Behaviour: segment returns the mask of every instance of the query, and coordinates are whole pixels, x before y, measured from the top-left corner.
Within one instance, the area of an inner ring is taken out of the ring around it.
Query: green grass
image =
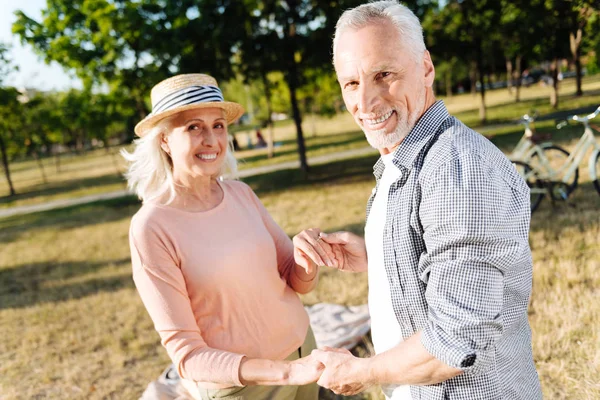
[[[119,199],[23,216],[0,219],[0,337],[0,396],[3,400],[29,398],[116,399],[137,398],[150,380],[154,379],[169,362],[131,281],[128,241],[129,219],[140,206],[134,197]],[[581,167],[580,185],[568,203],[553,204],[546,199],[532,219],[530,240],[534,258],[534,286],[530,311],[535,359],[546,399],[600,399],[600,273],[600,198],[594,190],[586,168]],[[375,157],[371,156],[314,167],[306,180],[296,169],[247,178],[275,219],[290,236],[312,225],[330,231],[345,229],[358,233],[363,231],[365,203],[374,183],[371,172]],[[120,176],[122,165],[114,153],[101,150],[61,159],[61,173],[56,173],[53,159],[44,160],[50,183],[42,184],[35,161],[16,162],[12,168],[22,194],[12,199],[0,198],[0,208],[123,188]],[[328,302],[352,305],[366,303],[368,289],[365,275],[323,270],[317,291],[302,297],[305,303]],[[364,139],[349,116],[342,115],[317,121],[317,134],[313,137],[308,124],[305,131],[310,155],[364,146]],[[489,93],[491,123],[508,121],[546,102],[544,88],[535,88],[523,91],[524,101],[518,105],[510,103],[505,91]],[[296,159],[293,126],[281,123],[275,139],[281,142],[276,160],[268,160],[263,149],[239,153],[247,160],[243,168]],[[556,132],[553,119],[537,123],[538,133],[552,132],[556,143],[572,150],[581,131],[577,126]],[[517,125],[489,129],[485,132],[503,150],[510,151],[524,130]],[[466,120],[478,115],[471,94],[446,100],[450,110]],[[563,97],[562,108],[576,108],[600,103],[600,98],[594,92],[582,98]],[[586,90],[593,91],[600,83],[593,77],[586,79]],[[359,398],[382,398],[375,392]],[[568,81],[563,87],[565,91],[573,90]]]
[[[36,162],[32,160],[11,163],[11,169],[17,195],[0,197],[0,208],[37,204],[59,199],[78,197],[124,189],[125,185],[122,176],[126,166],[118,154],[119,148],[93,150],[82,155],[61,156],[59,172],[54,158],[42,159],[47,182],[43,181],[41,172]],[[496,90],[487,93],[488,123],[482,126],[478,118],[478,97],[466,94],[444,99],[450,111],[468,125],[477,128],[487,135],[493,135],[496,143],[504,149],[514,145],[522,133],[522,128],[517,125],[506,127],[497,125],[515,122],[521,115],[535,109],[542,115],[556,112],[550,109],[548,98],[550,87],[533,86],[522,89],[521,102],[515,103],[506,90]],[[362,133],[347,112],[330,118],[308,115],[304,118],[303,127],[308,157],[312,157],[367,146]],[[280,145],[275,150],[275,156],[269,160],[266,149],[243,150],[237,153],[241,169],[259,167],[298,159],[295,126],[291,120],[277,122],[274,133],[274,141]],[[573,94],[575,89],[573,78],[561,82],[561,95],[559,112],[569,110],[600,105],[600,75],[584,78],[585,96],[576,98]],[[248,134],[254,140],[254,130],[236,132],[239,141],[242,146],[246,145]],[[538,129],[548,132],[555,131],[553,120],[538,123]],[[0,179],[0,194],[8,193],[8,186],[3,175]],[[558,133],[558,138],[570,137],[567,130]],[[267,129],[263,129],[263,136],[267,136]],[[573,127],[570,131],[579,135]]]
[[[129,219],[140,206],[133,197],[0,220],[0,349],[0,392],[5,400],[26,398],[113,399],[137,398],[150,380],[154,380],[169,361],[131,281],[128,242]],[[532,219],[531,236],[534,264],[534,286],[530,311],[535,359],[546,399],[594,399],[600,397],[598,374],[600,367],[600,277],[599,273],[600,197],[593,191],[589,177],[582,170],[582,182],[569,204],[544,202]],[[370,171],[376,157],[364,157],[316,167],[306,181],[297,170],[288,170],[250,178],[246,181],[253,187],[277,222],[291,235],[310,226],[320,227],[327,231],[346,230],[362,233],[365,204],[374,182]],[[349,274],[327,269],[322,271],[318,289],[302,298],[305,303],[328,302],[352,305],[366,303],[368,287],[365,274]],[[374,392],[358,398],[382,398]],[[574,142],[566,140],[560,144],[571,148]]]

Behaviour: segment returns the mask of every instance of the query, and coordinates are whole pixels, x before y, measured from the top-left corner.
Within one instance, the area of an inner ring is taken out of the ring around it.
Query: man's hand
[[[320,235],[321,241],[329,245],[334,255],[334,267],[342,271],[357,272],[363,272],[367,271],[367,255],[365,241],[363,238],[350,232],[342,231],[328,234],[322,232]]]
[[[311,355],[324,365],[325,369],[317,383],[321,386],[330,389],[336,394],[349,395],[353,395],[362,392],[372,386],[374,382],[370,382],[368,374],[368,360],[355,357],[348,350],[325,347],[324,350],[314,350]]]

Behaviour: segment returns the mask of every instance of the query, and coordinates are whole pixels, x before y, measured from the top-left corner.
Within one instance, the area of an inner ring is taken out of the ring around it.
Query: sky
[[[46,6],[46,0],[0,0],[0,41],[11,46],[9,56],[13,63],[19,67],[19,71],[13,73],[4,81],[5,85],[20,88],[32,88],[40,90],[61,90],[73,87],[81,88],[81,82],[76,78],[71,78],[60,65],[54,62],[49,66],[35,53],[31,46],[21,44],[18,36],[12,34],[12,25],[16,19],[14,11],[21,10],[30,17],[37,20],[41,20],[41,10]]]

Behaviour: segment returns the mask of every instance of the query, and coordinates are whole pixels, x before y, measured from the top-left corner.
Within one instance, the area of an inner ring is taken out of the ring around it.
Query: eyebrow
[[[193,118],[184,122],[184,125],[186,125],[191,122],[194,121],[206,122],[202,119],[200,118]],[[223,117],[219,117],[214,120],[216,123],[216,121],[225,120],[225,118]]]
[[[371,75],[386,71],[393,72],[400,72],[400,68],[396,67],[391,67],[391,65],[385,64],[381,64],[383,65],[379,65],[372,68],[368,71],[369,75]],[[350,75],[346,76],[341,76],[337,79],[342,82],[355,81],[359,80],[359,78],[355,75]]]

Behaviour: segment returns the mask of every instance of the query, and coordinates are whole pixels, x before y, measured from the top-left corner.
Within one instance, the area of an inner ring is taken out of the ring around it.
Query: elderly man
[[[417,17],[408,9],[395,1],[378,1],[346,11],[338,21],[333,47],[335,68],[346,106],[364,132],[369,143],[380,151],[381,157],[373,168],[377,183],[368,203],[365,240],[348,232],[324,233],[317,229],[307,229],[294,238],[297,263],[314,263],[331,266],[345,271],[368,271],[372,335],[376,355],[365,359],[357,358],[343,350],[329,349],[312,353],[326,366],[318,384],[349,396],[379,383],[389,399],[466,399],[538,399],[542,396],[538,377],[533,360],[527,310],[532,284],[532,262],[528,239],[530,217],[529,189],[506,158],[494,145],[450,115],[442,101],[436,101],[432,88],[435,71]]]

